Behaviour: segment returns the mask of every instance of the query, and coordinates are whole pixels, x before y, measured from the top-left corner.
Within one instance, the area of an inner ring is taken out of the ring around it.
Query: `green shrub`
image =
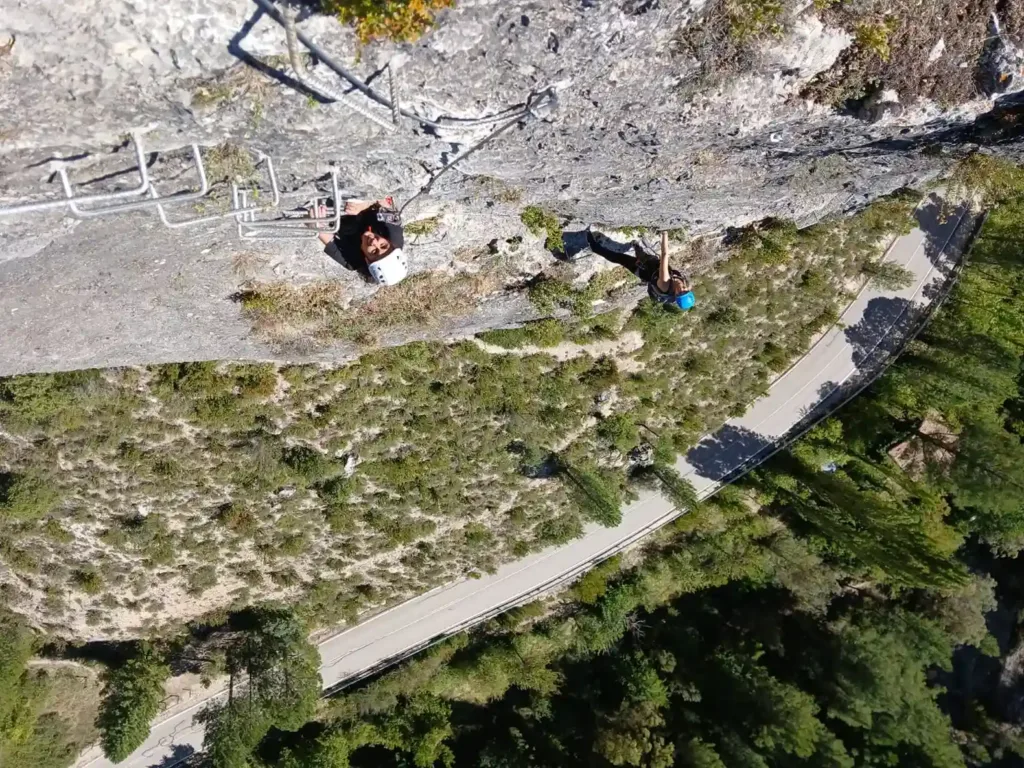
[[[325,12],[337,15],[342,23],[353,24],[360,40],[365,43],[377,39],[385,39],[408,42],[415,41],[433,26],[435,15],[439,10],[453,6],[456,0],[321,0]]]
[[[543,235],[545,239],[545,247],[554,254],[563,254],[565,250],[561,220],[554,214],[537,206],[529,206],[522,211],[520,218],[531,233],[537,236]]]
[[[640,441],[639,430],[631,414],[617,413],[601,420],[597,428],[598,435],[621,452],[625,453],[637,446]]]
[[[951,172],[948,184],[948,197],[953,200],[959,200],[977,197],[986,205],[1020,196],[1020,191],[1024,186],[1024,168],[1009,160],[978,152],[969,155],[958,163]]]
[[[576,292],[572,285],[565,281],[542,275],[539,280],[530,287],[528,296],[532,304],[542,313],[554,312],[556,308],[571,306]]]
[[[767,342],[761,352],[754,356],[757,361],[763,364],[773,372],[780,373],[787,369],[792,355],[784,348],[773,342]]]
[[[781,35],[783,30],[782,17],[784,6],[781,0],[727,0],[726,5],[729,24],[729,33],[735,40],[742,42],[761,37]]]
[[[52,483],[38,476],[6,474],[0,473],[0,519],[7,519],[23,521],[39,519],[49,513],[61,501],[61,494],[54,488]]]
[[[543,521],[534,529],[538,542],[545,545],[561,545],[580,537],[583,533],[583,524],[575,514],[567,514]]]
[[[314,483],[324,479],[337,472],[338,468],[328,457],[311,447],[302,445],[289,447],[284,453],[283,462],[296,475],[306,483]]]
[[[103,699],[97,720],[97,726],[101,733],[101,742],[105,755],[115,763],[123,761],[138,748],[149,734],[151,721],[159,711],[163,696],[163,682],[170,675],[170,670],[158,653],[149,644],[142,644],[135,655],[122,666],[108,673],[103,693]]]
[[[239,388],[239,396],[248,399],[266,399],[276,392],[278,380],[275,366],[271,364],[250,364],[252,365],[235,366],[230,369],[230,373],[235,379]]]
[[[436,216],[407,223],[404,227],[405,233],[412,236],[433,234],[438,228],[441,220],[441,216]]]
[[[81,591],[92,596],[98,594],[103,590],[104,582],[102,575],[93,566],[87,566],[72,572],[72,583]]]
[[[100,386],[102,381],[101,372],[94,370],[50,374],[32,374],[8,378],[0,378],[0,413],[20,424],[45,425],[57,421],[78,422],[81,417],[82,401],[86,399],[91,389]]]
[[[477,336],[482,342],[507,349],[515,349],[530,345],[544,348],[556,346],[565,339],[565,327],[560,321],[550,318],[530,323],[518,328],[493,330],[484,332]]]
[[[856,28],[855,41],[858,47],[873,53],[884,62],[888,62],[891,52],[889,39],[891,34],[898,28],[899,21],[893,17],[884,21],[868,21],[859,23]]]
[[[246,538],[252,538],[259,528],[259,521],[253,511],[248,507],[236,502],[224,504],[219,510],[215,519],[229,529],[237,534]]]
[[[187,590],[190,595],[197,596],[217,585],[217,570],[215,566],[211,565],[203,565],[190,568],[187,573]]]
[[[621,556],[617,555],[601,563],[586,573],[572,588],[572,595],[581,602],[589,605],[596,604],[606,593],[609,581],[618,574],[621,568]]]
[[[575,288],[571,283],[542,274],[529,288],[528,297],[537,310],[543,313],[550,313],[559,308],[569,309],[576,318],[588,318],[592,314],[594,301],[608,297],[622,281],[622,277],[627,274],[624,270],[607,270],[598,273],[592,277],[586,286],[580,289]],[[554,334],[553,330],[547,332]]]
[[[740,231],[737,241],[740,258],[745,261],[764,266],[777,266],[787,263],[791,257],[791,247],[796,241],[799,233],[794,222],[775,218],[768,218],[758,224],[749,226]]]

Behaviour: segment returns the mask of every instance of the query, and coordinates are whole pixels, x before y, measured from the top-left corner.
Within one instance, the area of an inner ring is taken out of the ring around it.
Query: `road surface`
[[[905,266],[915,277],[908,288],[894,292],[865,287],[842,315],[840,323],[825,333],[806,355],[774,381],[768,393],[753,404],[744,416],[728,421],[718,432],[705,438],[675,465],[705,499],[724,483],[768,457],[788,435],[841,404],[859,384],[874,377],[905,342],[948,279],[973,228],[973,218],[963,208],[945,216],[935,200],[927,200],[917,211],[918,226],[909,234],[893,241],[885,260]],[[682,513],[658,493],[644,492],[624,510],[621,524],[613,528],[589,526],[581,539],[533,555],[500,568],[496,573],[433,590],[327,638],[320,645],[324,690],[336,690],[378,671],[446,636],[468,628],[516,604],[526,602],[579,575],[600,560],[622,550]],[[171,767],[202,748],[202,728],[191,719],[203,706],[225,693],[211,689],[194,703],[185,702],[156,721],[144,746],[120,765],[126,768]],[[81,756],[75,768],[108,768],[113,765],[94,747]]]

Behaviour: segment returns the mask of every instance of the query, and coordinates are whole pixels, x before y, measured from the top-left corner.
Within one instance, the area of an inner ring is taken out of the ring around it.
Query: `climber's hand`
[[[310,219],[317,218],[321,219],[326,218],[328,214],[327,207],[324,205],[320,205],[316,206],[311,206],[306,213]],[[315,228],[316,224],[312,222],[306,225],[311,228]]]
[[[345,202],[344,211],[345,215],[357,215],[370,207],[371,204],[363,201],[350,200]]]

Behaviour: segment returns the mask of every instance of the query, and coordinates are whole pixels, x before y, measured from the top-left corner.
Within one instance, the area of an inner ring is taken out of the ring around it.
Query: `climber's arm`
[[[668,231],[661,231],[661,251],[657,282],[657,286],[660,291],[665,292],[669,290],[671,280],[668,252]]]

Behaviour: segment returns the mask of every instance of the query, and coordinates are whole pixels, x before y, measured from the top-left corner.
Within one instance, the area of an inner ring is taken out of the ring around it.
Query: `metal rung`
[[[22,204],[13,206],[0,207],[0,216],[13,215],[66,208],[70,207],[72,201],[76,204],[105,202],[124,199],[144,194],[148,191],[150,184],[141,135],[133,131],[130,135],[130,141],[134,147],[137,170],[140,176],[140,184],[137,188],[108,193],[96,194],[74,197],[73,192],[69,192],[70,184],[67,180],[63,165],[57,168],[64,185],[65,199]]]
[[[209,187],[200,149],[196,143],[191,145],[196,172],[200,181],[200,188],[197,192],[185,193],[179,193],[166,198],[145,200],[136,202],[116,204],[93,210],[83,210],[78,207],[79,200],[74,199],[66,168],[60,166],[57,170],[67,199],[68,207],[72,214],[83,219],[94,218],[112,214],[157,207],[162,204],[193,202],[205,197],[209,191]]]
[[[232,204],[235,211],[241,215],[236,216],[238,236],[244,240],[279,239],[307,239],[324,233],[335,234],[339,231],[343,208],[340,198],[340,190],[337,171],[331,171],[332,193],[334,212],[326,217],[287,217],[271,221],[257,221],[256,216],[257,210],[248,205],[248,192],[232,186]],[[319,195],[313,198],[312,204],[315,211],[319,208],[321,199],[325,203],[329,198],[325,195]]]
[[[162,223],[169,229],[176,229],[233,218],[237,221],[240,213],[254,213],[275,208],[280,204],[280,193],[272,157],[260,155],[260,163],[266,165],[272,193],[272,202],[266,205],[238,210],[233,207],[230,212],[201,216],[196,218],[173,222],[168,219],[164,204],[170,199],[160,197],[153,185],[150,186],[150,194],[157,202],[156,207]]]
[[[247,224],[250,229],[273,229],[277,228],[290,229],[302,228],[309,231],[337,233],[340,223],[342,207],[339,203],[340,199],[340,189],[337,171],[332,169],[331,178],[332,196],[320,195],[313,199],[314,211],[319,207],[317,201],[321,200],[334,199],[334,213],[326,217],[318,217],[312,216],[301,218],[287,217],[269,221],[257,221],[254,215],[247,218]],[[320,225],[328,225],[324,228]],[[235,196],[233,192],[233,201]],[[307,225],[315,225],[311,227]]]

